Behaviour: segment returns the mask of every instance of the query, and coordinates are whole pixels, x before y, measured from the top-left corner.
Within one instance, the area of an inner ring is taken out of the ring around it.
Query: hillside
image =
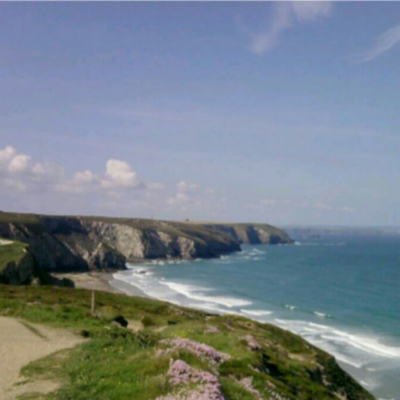
[[[268,324],[263,324],[237,316],[218,316],[153,300],[100,292],[96,292],[96,308],[93,316],[90,311],[91,293],[85,290],[49,287],[22,287],[0,286],[0,315],[21,319],[28,322],[27,327],[47,341],[39,324],[74,332],[86,338],[85,342],[70,350],[65,350],[36,361],[23,368],[18,391],[26,390],[23,399],[98,400],[269,400],[339,400],[374,400],[372,396],[338,366],[333,357],[309,344],[298,336]],[[28,393],[32,383],[41,381],[53,390],[49,393]]]
[[[0,237],[28,244],[30,253],[34,256],[38,266],[47,271],[75,271],[123,269],[126,262],[134,262],[138,260],[162,258],[204,258],[215,257],[240,250],[240,243],[263,243],[268,244],[291,243],[291,240],[285,232],[269,225],[253,224],[206,224],[136,219],[97,217],[84,217],[52,216],[28,214],[0,213]]]

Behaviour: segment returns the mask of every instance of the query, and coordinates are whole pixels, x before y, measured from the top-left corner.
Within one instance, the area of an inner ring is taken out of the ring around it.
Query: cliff
[[[35,264],[32,255],[28,252],[26,243],[12,242],[0,240],[0,283],[13,284],[30,284],[35,276]]]
[[[256,223],[252,224],[242,223],[235,223],[231,224],[204,224],[204,226],[212,230],[227,234],[242,244],[286,244],[293,243],[293,241],[285,231],[270,225]]]
[[[251,224],[210,224],[186,223],[140,219],[109,218],[103,217],[69,217],[6,213],[0,213],[0,237],[28,244],[29,250],[40,267],[48,271],[76,271],[121,269],[125,268],[125,263],[145,259],[168,258],[211,258],[240,250],[240,243],[290,243],[291,239],[282,231],[269,225]]]
[[[30,251],[30,246],[25,243],[14,241],[5,240],[0,238],[0,283],[4,284],[19,285],[39,284],[42,285],[52,285],[69,287],[73,287],[74,283],[70,280],[65,278],[61,279],[52,276],[38,264],[35,258]]]

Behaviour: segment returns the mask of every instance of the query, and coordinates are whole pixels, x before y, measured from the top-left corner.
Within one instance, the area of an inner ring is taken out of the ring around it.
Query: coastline
[[[248,301],[248,299],[233,291],[217,291],[225,284],[227,270],[234,271],[236,263],[241,263],[237,269],[243,271],[248,262],[254,267],[262,265],[268,251],[268,259],[273,261],[276,253],[281,258],[282,248],[266,249],[250,246],[234,256],[227,256],[216,259],[198,260],[154,260],[150,262],[130,264],[130,271],[118,271],[117,279],[111,276],[112,286],[116,283],[123,284],[124,274],[128,275],[126,285],[127,290],[119,289],[132,297],[134,291],[138,290],[136,283],[148,293],[146,297],[163,301],[192,309],[198,309],[218,315],[236,314],[261,323],[268,323],[295,334],[317,347],[333,355],[340,366],[363,386],[374,393],[378,399],[397,399],[398,387],[391,374],[396,368],[399,349],[394,348],[395,343],[387,342],[378,334],[341,323],[334,312],[320,308],[301,307],[297,303],[283,300],[276,307],[257,304],[252,298],[253,304],[238,304],[238,300]],[[315,252],[319,248],[337,246],[343,247],[342,242],[333,243],[329,240],[317,246],[307,243],[292,248],[292,254]],[[197,280],[198,275],[190,272],[200,270],[206,266],[208,276],[211,267],[214,274],[225,275],[219,282],[219,289],[216,281]],[[166,275],[156,273],[157,266],[170,266]],[[388,373],[381,365],[393,364]],[[188,262],[196,268],[186,269]],[[183,281],[181,277],[183,272],[188,276]],[[134,274],[130,278],[129,273]]]
[[[137,297],[151,298],[137,287],[133,285],[120,281],[114,280],[113,273],[107,272],[84,272],[80,273],[62,273],[52,274],[59,279],[65,278],[73,281],[75,289],[82,289],[122,294]]]

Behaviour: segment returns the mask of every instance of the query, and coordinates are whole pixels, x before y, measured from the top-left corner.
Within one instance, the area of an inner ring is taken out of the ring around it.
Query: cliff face
[[[27,285],[34,284],[73,287],[73,282],[67,279],[59,279],[52,276],[45,271],[45,269],[40,266],[35,257],[31,254],[30,246],[25,243],[13,241],[5,241],[0,238],[0,283],[4,284],[19,285]]]
[[[246,244],[288,244],[293,243],[293,241],[286,232],[282,230],[267,224],[207,224],[205,226],[211,229],[225,233],[241,243]]]
[[[86,271],[92,269],[124,269],[126,262],[142,259],[171,258],[206,258],[215,257],[240,250],[240,243],[291,243],[290,239],[282,230],[266,225],[234,224],[197,224],[135,219],[127,219],[92,217],[61,217],[3,213],[0,216],[0,237],[16,240],[29,244],[29,249],[40,267],[48,271]]]
[[[5,263],[3,267],[0,271],[0,283],[10,284],[14,285],[27,284],[31,283],[35,276],[35,267],[34,260],[30,253],[29,254],[25,249],[25,253],[21,257],[17,257],[15,260],[11,260]]]

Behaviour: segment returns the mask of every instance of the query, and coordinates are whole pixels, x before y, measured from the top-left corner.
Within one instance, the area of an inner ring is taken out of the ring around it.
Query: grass
[[[217,373],[226,400],[255,400],[254,395],[240,385],[240,379],[252,377],[254,386],[266,400],[271,397],[271,390],[288,400],[319,400],[338,399],[333,393],[340,390],[346,391],[348,400],[373,400],[371,396],[339,368],[332,357],[296,336],[271,325],[258,323],[238,316],[217,316],[200,311],[192,310],[153,300],[99,292],[96,293],[96,316],[90,314],[91,291],[50,287],[15,287],[2,285],[0,289],[0,314],[25,319],[28,325],[36,323],[72,330],[88,338],[86,342],[71,350],[57,353],[28,365],[22,371],[24,378],[57,380],[60,384],[59,390],[39,398],[47,399],[76,400],[97,399],[101,400],[124,399],[149,400],[172,393],[177,390],[170,386],[166,377],[170,357],[183,360],[196,369]],[[182,337],[206,344],[230,355],[231,359],[217,366],[186,351],[176,349],[167,355],[156,357],[157,350],[167,348],[162,339]],[[124,316],[126,320],[141,322],[144,327],[137,332],[117,326],[111,322],[118,316]],[[260,344],[260,350],[250,351],[245,339],[250,334]],[[321,379],[321,373],[330,384],[325,384]],[[211,327],[215,328],[213,333],[205,333]],[[293,353],[300,357],[292,358]]]
[[[23,243],[17,242],[12,242],[14,243],[4,245],[0,245],[0,272],[5,268],[6,268],[9,263],[14,261],[17,263],[25,256],[27,249],[28,245]]]

